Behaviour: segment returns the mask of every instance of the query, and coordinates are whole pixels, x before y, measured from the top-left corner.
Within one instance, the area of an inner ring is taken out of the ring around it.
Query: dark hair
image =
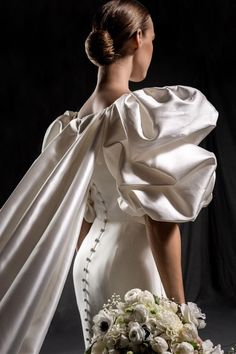
[[[92,30],[85,42],[85,48],[88,58],[96,65],[107,65],[113,63],[118,58],[123,56],[123,48],[126,41],[131,38],[140,28],[144,33],[148,25],[148,20],[150,16],[148,11],[142,4],[135,0],[111,0],[102,6],[97,12],[94,17],[92,25]]]

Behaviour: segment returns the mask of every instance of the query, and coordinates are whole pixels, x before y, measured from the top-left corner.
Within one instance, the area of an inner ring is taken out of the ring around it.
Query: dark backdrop
[[[201,145],[215,153],[218,159],[217,178],[213,200],[207,209],[203,210],[195,222],[181,225],[183,245],[183,262],[184,282],[187,300],[199,302],[220,297],[226,302],[236,304],[236,178],[236,138],[236,93],[235,89],[236,81],[235,69],[236,65],[236,2],[232,0],[199,1],[191,0],[142,0],[143,4],[149,8],[154,22],[156,35],[153,60],[147,78],[141,84],[131,84],[131,90],[147,86],[158,86],[182,84],[196,87],[202,91],[219,112],[218,126],[204,141]],[[0,82],[1,104],[1,133],[0,137],[1,167],[1,192],[0,201],[2,205],[40,152],[43,136],[50,122],[67,109],[78,110],[94,89],[96,81],[96,67],[89,62],[84,52],[84,41],[90,30],[92,15],[101,1],[89,0],[85,1],[73,0],[64,1],[52,0],[29,1],[9,0],[1,2],[0,16],[1,30]],[[68,279],[50,330],[67,330],[80,335],[78,312],[76,307],[71,272]]]

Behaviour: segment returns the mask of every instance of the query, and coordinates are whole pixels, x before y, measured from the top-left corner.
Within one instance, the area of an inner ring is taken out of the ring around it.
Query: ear
[[[143,38],[142,30],[140,29],[138,29],[135,34],[134,37],[135,45],[135,49],[137,49],[142,46]]]

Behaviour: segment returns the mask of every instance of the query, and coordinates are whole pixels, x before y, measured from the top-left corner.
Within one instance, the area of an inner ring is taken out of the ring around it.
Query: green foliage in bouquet
[[[126,293],[122,302],[120,296],[114,294],[93,319],[93,332],[92,343],[86,351],[86,354],[154,354],[224,354],[220,344],[216,346],[208,339],[199,344],[198,329],[204,328],[206,324],[205,321],[206,316],[201,311],[195,303],[190,302],[180,305],[175,302],[164,297],[159,297],[146,290],[132,289]]]

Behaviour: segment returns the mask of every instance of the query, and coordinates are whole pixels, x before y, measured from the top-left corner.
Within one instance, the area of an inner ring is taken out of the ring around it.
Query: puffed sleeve
[[[118,204],[123,211],[133,216],[142,216],[146,214],[155,220],[162,221],[179,222],[194,221],[202,208],[210,203],[215,182],[216,158],[214,154],[197,145],[206,137],[215,126],[219,113],[202,92],[190,86],[176,85],[143,89],[124,96],[115,102],[111,113],[107,121],[107,128],[103,146],[104,158],[109,169],[116,181],[117,189],[119,193]]]

